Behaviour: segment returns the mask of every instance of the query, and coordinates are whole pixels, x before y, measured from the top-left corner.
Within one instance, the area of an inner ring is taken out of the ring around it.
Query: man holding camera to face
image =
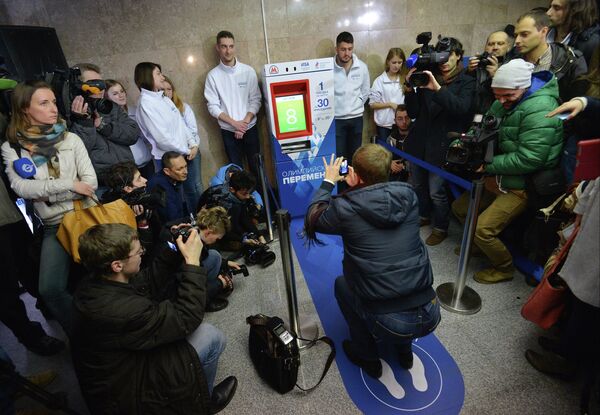
[[[485,114],[495,100],[493,92],[491,88],[491,82],[494,75],[499,67],[504,61],[506,54],[511,50],[513,43],[513,39],[504,31],[491,32],[487,39],[484,51],[481,55],[477,55],[470,57],[466,73],[474,77],[476,81],[475,88],[476,89],[473,104],[474,112],[478,114]]]
[[[200,265],[200,254],[203,245],[197,231],[192,228],[186,241],[181,235],[175,240],[176,249],[165,245],[151,266],[140,272],[141,257],[144,253],[134,229],[122,224],[102,224],[88,229],[80,238],[80,253],[82,262],[92,274],[81,282],[74,296],[74,326],[72,340],[73,359],[81,390],[92,414],[117,413],[215,413],[223,409],[233,397],[237,384],[236,378],[231,376],[213,388],[219,357],[225,346],[224,334],[208,323],[202,323],[206,301],[206,272]],[[164,288],[175,281],[175,293],[167,292]]]
[[[80,74],[78,80],[79,94],[73,98],[71,105],[71,123],[70,131],[76,134],[81,138],[85,145],[99,180],[100,188],[97,192],[99,196],[106,190],[104,178],[104,174],[115,163],[134,160],[129,146],[135,144],[140,134],[140,130],[136,122],[119,106],[104,98],[106,87],[98,66],[86,63],[77,65],[70,70],[78,70]]]
[[[413,366],[412,339],[431,333],[440,321],[440,310],[433,287],[433,275],[426,247],[420,238],[416,195],[409,184],[389,180],[392,153],[377,144],[365,144],[355,152],[345,180],[350,189],[340,196],[331,196],[336,183],[345,179],[340,175],[343,158],[324,160],[326,177],[314,196],[305,218],[305,231],[310,242],[319,242],[315,232],[341,235],[344,247],[343,272],[335,281],[335,297],[349,328],[351,340],[343,341],[343,349],[350,361],[364,369],[368,375],[378,379],[382,373],[375,337],[396,347],[400,364],[407,370]]]

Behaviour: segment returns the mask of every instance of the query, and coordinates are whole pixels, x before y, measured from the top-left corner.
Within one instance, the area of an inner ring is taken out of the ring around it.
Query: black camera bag
[[[537,171],[526,176],[526,190],[528,198],[528,203],[531,208],[536,209],[542,208],[547,206],[560,195],[566,191],[566,181],[560,167],[556,167],[551,169]]]
[[[326,336],[313,340],[299,339],[315,343],[322,341],[330,346],[331,350],[320,378],[317,384],[310,388],[304,389],[297,385],[298,369],[300,365],[300,357],[296,337],[293,332],[294,340],[285,345],[272,330],[284,322],[278,317],[270,317],[260,314],[247,317],[246,322],[250,325],[249,338],[249,347],[250,357],[260,377],[274,389],[284,395],[296,386],[303,391],[310,391],[319,385],[328,371],[335,357],[335,347],[332,340]]]

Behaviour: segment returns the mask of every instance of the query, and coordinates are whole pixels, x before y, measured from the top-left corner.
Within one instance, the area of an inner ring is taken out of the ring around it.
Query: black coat
[[[183,264],[179,254],[165,248],[150,266],[136,275],[127,284],[112,281],[99,277],[90,277],[81,283],[74,296],[74,330],[71,342],[74,365],[83,395],[92,414],[164,415],[177,414],[209,414],[209,394],[201,363],[195,350],[185,338],[199,326],[203,318],[206,299],[206,276],[203,268]],[[164,288],[174,278],[178,279],[176,296],[172,300]]]
[[[418,88],[416,92],[406,94],[405,103],[409,117],[416,120],[413,125],[404,147],[406,152],[437,167],[443,165],[449,145],[452,140],[447,137],[448,132],[466,132],[472,120],[472,101],[475,89],[475,79],[461,72],[452,83],[443,87],[437,92],[422,88]]]

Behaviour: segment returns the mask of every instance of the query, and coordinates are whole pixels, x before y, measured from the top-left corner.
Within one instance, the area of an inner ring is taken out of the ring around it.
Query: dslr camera
[[[196,219],[193,214],[190,213],[190,220],[189,224],[185,222],[185,224],[190,226],[183,226],[170,230],[173,241],[175,242],[180,235],[182,238],[182,242],[185,243],[189,237],[192,229],[198,230]]]
[[[166,193],[163,191],[159,191],[159,188],[155,188],[152,192],[148,193],[144,187],[134,189],[134,190],[129,193],[122,193],[121,198],[130,206],[138,205],[142,205],[145,210],[153,210],[166,205]]]
[[[414,67],[417,69],[410,77],[409,82],[412,87],[421,87],[429,84],[429,76],[423,72],[427,70],[432,72],[437,69],[438,65],[448,62],[450,53],[448,50],[450,46],[450,38],[438,36],[438,44],[435,48],[429,45],[432,38],[432,32],[423,32],[418,35],[415,42],[421,45],[419,52],[411,55],[406,59],[407,67],[410,69]]]
[[[88,115],[93,115],[96,111],[100,114],[109,114],[112,110],[113,104],[110,100],[103,98],[94,98],[90,95],[95,95],[106,90],[106,83],[102,80],[89,80],[85,82],[81,82],[81,71],[79,67],[76,66],[69,69],[69,96],[71,103],[76,96],[82,96],[88,105]]]
[[[230,267],[227,263],[227,261],[223,261],[222,266],[220,272],[222,275],[226,275],[233,279],[234,275],[238,275],[241,274],[245,277],[249,276],[249,272],[247,267],[245,266],[247,265],[239,265],[241,269],[237,269]]]
[[[478,66],[478,68],[482,68],[484,69],[489,65],[493,64],[493,62],[488,58],[493,55],[489,53],[484,51],[482,54],[476,56],[479,61]],[[503,56],[496,56],[497,61],[498,59],[498,64],[500,64],[503,62],[504,58]]]
[[[491,115],[482,116],[481,114],[477,114],[474,118],[472,126],[467,133],[460,133],[452,132],[448,133],[448,137],[456,139],[451,143],[447,152],[445,168],[450,171],[474,173],[482,164],[491,162],[494,155],[496,142],[498,137],[501,120]]]

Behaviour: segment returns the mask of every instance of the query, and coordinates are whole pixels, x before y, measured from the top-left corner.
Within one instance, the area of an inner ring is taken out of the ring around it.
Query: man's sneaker
[[[62,351],[65,347],[65,343],[58,339],[47,335],[43,335],[38,338],[34,340],[30,341],[22,341],[26,348],[36,354],[43,356],[49,356],[54,355]]]
[[[422,218],[421,216],[420,221],[420,227],[427,226],[431,224],[431,220],[428,218]]]
[[[348,340],[344,340],[342,345],[345,353],[349,360],[354,364],[360,367],[370,376],[374,378],[380,378],[382,374],[382,367],[381,363],[379,359],[365,359],[361,358],[355,350],[352,342]]]
[[[480,283],[485,284],[493,284],[501,282],[509,281],[513,279],[515,268],[511,267],[507,269],[499,269],[492,267],[477,272],[473,275],[474,280]]]
[[[439,244],[444,240],[445,240],[447,236],[447,232],[442,231],[435,229],[433,229],[431,234],[430,235],[426,240],[426,244],[430,246],[434,246]]]
[[[576,373],[576,369],[565,359],[557,355],[541,354],[529,349],[525,353],[526,360],[537,370],[545,374],[557,377],[566,380],[572,379]]]

